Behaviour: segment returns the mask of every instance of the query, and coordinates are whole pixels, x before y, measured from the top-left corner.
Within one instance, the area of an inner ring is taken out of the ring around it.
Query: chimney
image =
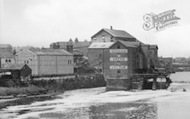
[[[111,25],[110,27],[111,31],[113,28]]]
[[[71,53],[73,53],[73,43],[67,43],[66,48],[67,51]]]

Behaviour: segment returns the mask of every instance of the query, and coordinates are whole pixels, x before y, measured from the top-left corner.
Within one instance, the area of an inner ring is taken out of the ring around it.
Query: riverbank
[[[178,110],[178,115],[184,116],[183,110],[187,114],[186,117],[190,117],[189,116],[186,110],[190,111],[189,110],[190,105],[189,104],[190,94],[189,90],[190,84],[188,86],[185,84],[188,91],[184,92],[180,89],[185,85],[184,84],[172,84],[171,87],[178,89],[174,92],[170,90],[158,90],[154,91],[150,90],[132,91],[112,91],[106,92],[105,87],[93,88],[85,89],[81,89],[66,91],[62,94],[57,95],[60,98],[56,98],[52,100],[36,101],[30,104],[25,104],[12,106],[5,108],[3,108],[0,112],[2,119],[6,118],[23,119],[38,119],[43,118],[60,119],[64,118],[71,119],[75,118],[84,119],[92,118],[109,119],[113,119],[120,118],[124,119],[133,118],[141,118],[143,117],[147,119],[167,119],[167,117],[171,117],[176,110]],[[173,105],[180,107],[181,111],[180,112],[177,108],[173,108]],[[174,111],[173,112],[167,113],[169,109]],[[182,107],[185,105],[186,109]],[[172,119],[178,119],[177,117]],[[166,112],[163,110],[167,110]]]
[[[6,98],[21,97],[33,95],[40,95],[58,92],[63,92],[66,90],[72,90],[77,89],[88,88],[101,87],[106,85],[106,83],[102,74],[87,74],[83,75],[77,75],[74,77],[67,78],[63,77],[58,77],[60,76],[54,77],[48,77],[50,78],[44,77],[37,78],[34,80],[32,80],[26,83],[27,82],[20,82],[20,84],[18,86],[14,87],[0,87],[0,99]]]
[[[48,90],[44,89],[46,88],[39,87],[32,85],[30,85],[26,87],[0,87],[0,99],[10,98],[13,97],[11,98],[22,96],[38,95],[41,94],[47,94]]]

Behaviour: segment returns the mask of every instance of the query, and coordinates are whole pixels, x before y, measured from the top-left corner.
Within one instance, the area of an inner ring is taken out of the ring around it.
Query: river
[[[190,72],[179,72],[171,75],[172,82],[174,82],[168,90],[160,90],[154,91],[150,90],[136,91],[115,91],[105,92],[105,87],[94,88],[88,89],[83,89],[68,91],[62,94],[58,95],[55,99],[51,99],[42,101],[38,100],[26,104],[22,104],[9,106],[0,110],[0,119],[188,119],[190,116],[190,83],[182,83],[190,81]],[[175,83],[179,81],[181,83]],[[185,87],[185,93],[183,90]]]

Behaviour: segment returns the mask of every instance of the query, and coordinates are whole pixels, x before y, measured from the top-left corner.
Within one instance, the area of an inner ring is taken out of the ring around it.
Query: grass
[[[21,95],[34,95],[43,94],[47,93],[47,90],[43,88],[38,87],[33,85],[31,85],[27,87],[0,87],[0,96],[7,96],[14,95],[12,96]]]

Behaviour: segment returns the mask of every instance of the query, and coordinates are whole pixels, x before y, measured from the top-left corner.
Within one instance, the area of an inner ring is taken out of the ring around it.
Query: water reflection
[[[47,118],[66,119],[106,119],[157,119],[157,108],[155,103],[134,102],[132,103],[109,103],[101,105],[92,105],[94,106],[80,108],[72,109],[71,110],[67,112],[53,113],[49,113],[41,114],[40,117],[43,118]]]

